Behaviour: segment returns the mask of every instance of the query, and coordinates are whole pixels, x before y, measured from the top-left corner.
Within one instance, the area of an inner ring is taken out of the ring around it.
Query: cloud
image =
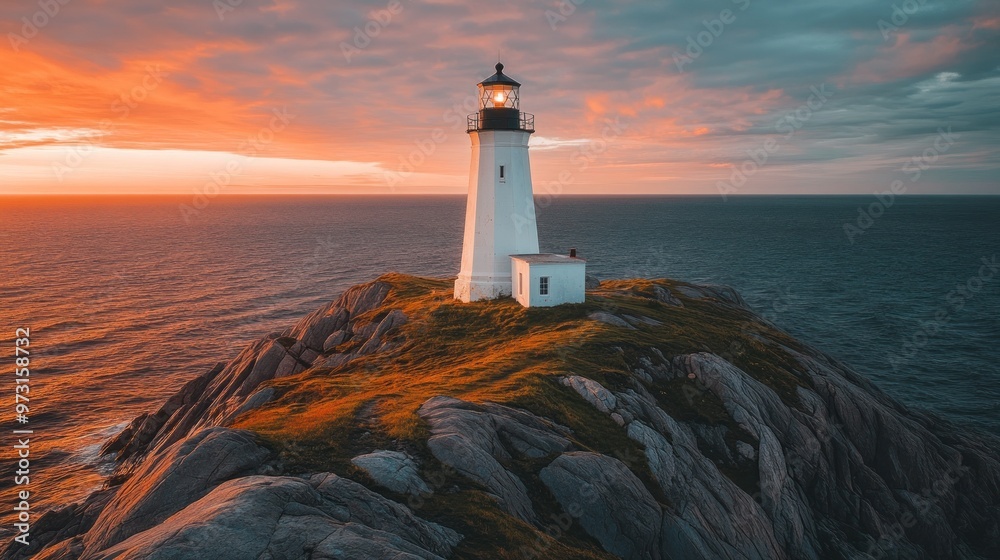
[[[14,131],[6,130],[0,130],[0,150],[5,150],[27,146],[78,142],[100,136],[101,131],[96,129],[78,129],[50,128],[44,129],[34,128]],[[20,121],[0,121],[0,125],[12,124],[17,125],[28,124]]]
[[[531,137],[529,145],[534,151],[542,151],[571,147],[584,146],[593,140],[584,138],[578,139],[568,139],[550,138],[536,135]]]
[[[454,0],[383,2],[305,2],[293,0],[246,0],[220,16],[211,2],[188,0],[167,3],[148,0],[74,0],[15,48],[0,48],[1,137],[11,147],[73,145],[81,131],[101,129],[100,146],[120,150],[172,150],[232,153],[267,126],[276,109],[295,114],[294,121],[261,148],[260,157],[279,160],[368,162],[398,173],[414,150],[432,146],[408,182],[452,185],[458,193],[469,162],[464,116],[474,109],[475,83],[489,75],[499,50],[511,74],[523,83],[522,106],[537,116],[533,171],[541,182],[573,166],[567,158],[601,136],[608,120],[619,119],[626,130],[577,177],[572,188],[584,192],[640,183],[657,192],[714,192],[714,173],[776,133],[775,123],[808,101],[811,88],[827,84],[837,92],[775,156],[773,168],[801,174],[834,169],[857,177],[822,189],[856,189],[892,169],[898,156],[943,125],[963,132],[963,141],[939,164],[943,173],[955,166],[943,189],[981,183],[979,174],[996,172],[1000,121],[994,92],[1000,75],[995,56],[1000,43],[1000,7],[990,2],[927,0],[903,20],[889,3],[823,1],[775,4],[749,0],[651,2],[589,0],[565,15],[555,1],[461,2]],[[38,5],[6,2],[0,5],[4,37],[20,36]],[[691,41],[704,43],[696,57],[679,69],[674,55],[686,55]],[[159,69],[163,79],[150,88],[150,68]],[[38,181],[51,176],[46,165],[39,164]],[[780,176],[758,182],[764,191]],[[304,175],[289,171],[289,185]],[[893,23],[887,34],[878,22]]]

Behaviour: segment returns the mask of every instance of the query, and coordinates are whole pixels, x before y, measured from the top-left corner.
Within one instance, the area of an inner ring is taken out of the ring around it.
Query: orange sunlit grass
[[[568,309],[558,314],[559,320],[537,321],[539,315],[508,299],[467,306],[453,299],[450,282],[389,275],[393,288],[383,305],[358,319],[377,318],[389,309],[403,310],[409,320],[395,335],[406,342],[394,353],[361,358],[338,370],[319,368],[278,382],[277,388],[284,393],[277,406],[264,409],[243,419],[239,425],[274,437],[297,439],[325,433],[333,426],[355,420],[362,409],[376,419],[389,437],[413,439],[420,427],[416,411],[425,400],[441,394],[476,402],[506,402],[529,393],[529,377],[565,373],[555,355],[566,340],[584,340],[598,329],[593,322],[583,321],[582,308]]]
[[[555,379],[566,374],[581,374],[612,386],[631,374],[624,353],[647,352],[654,346],[668,356],[701,351],[729,354],[735,342],[743,349],[734,362],[769,385],[794,406],[798,381],[794,376],[774,373],[790,371],[791,358],[760,343],[761,333],[795,348],[796,342],[739,307],[727,310],[714,302],[682,297],[683,306],[664,305],[655,298],[656,287],[677,284],[666,280],[632,280],[608,282],[588,293],[587,303],[526,310],[510,298],[466,304],[453,300],[451,282],[392,274],[379,278],[391,285],[389,296],[378,308],[353,319],[356,328],[370,322],[379,322],[393,309],[407,314],[407,323],[386,335],[398,345],[393,349],[358,358],[336,368],[317,366],[300,374],[273,381],[276,400],[237,419],[235,426],[255,431],[284,450],[285,456],[303,468],[345,469],[360,437],[381,442],[426,441],[426,426],[416,412],[428,398],[445,395],[476,403],[494,402],[545,410],[581,437],[611,420],[581,402]],[[728,415],[717,403],[685,402],[683,387],[674,387],[668,409],[680,417],[705,417],[714,422],[728,422]],[[646,317],[637,329],[620,329],[592,319],[590,315],[607,309],[626,317]],[[350,339],[331,352],[344,353],[353,349]],[[298,450],[308,450],[309,457],[297,457]]]

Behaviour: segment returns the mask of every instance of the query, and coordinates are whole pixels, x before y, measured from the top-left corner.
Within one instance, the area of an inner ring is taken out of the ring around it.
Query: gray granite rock
[[[626,560],[657,560],[662,557],[659,548],[661,511],[659,506],[639,479],[620,460],[600,454],[585,452],[563,453],[539,473],[540,478],[565,511],[577,519],[586,532],[600,542],[604,549]]]
[[[698,287],[710,296],[730,304],[745,308],[750,308],[737,290],[729,286],[719,285],[702,285]]]
[[[285,333],[272,333],[248,345],[231,362],[219,364],[211,370],[187,383],[155,413],[139,416],[122,432],[103,447],[104,453],[116,453],[120,461],[117,476],[127,476],[148,453],[162,450],[200,429],[224,425],[234,419],[261,385],[273,379],[296,374],[311,366],[325,348],[327,340],[336,332],[351,333],[350,323],[357,317],[377,308],[388,296],[390,285],[382,280],[349,288],[341,297],[305,317]],[[391,312],[383,320],[373,326],[373,331],[383,335],[406,321],[401,312]],[[348,362],[358,355],[332,355],[338,365]],[[375,344],[367,351],[372,352],[385,349],[381,344]]]
[[[720,285],[679,285],[674,288],[681,294],[691,299],[710,299],[727,304],[749,309],[749,307],[738,292],[731,287]]]
[[[657,320],[644,316],[636,316],[623,313],[622,318],[626,320],[629,324],[637,327],[648,326],[661,326],[663,323]]]
[[[383,497],[358,483],[331,473],[320,473],[309,478],[310,482],[322,496],[323,501],[320,509],[337,519],[347,523],[358,523],[379,531],[384,531],[440,556],[448,556],[452,548],[460,542],[462,536],[450,528],[426,521],[416,515],[407,507]]]
[[[449,397],[433,397],[421,406],[417,413],[430,425],[431,435],[427,445],[437,459],[472,480],[484,486],[496,495],[502,507],[511,514],[527,522],[535,522],[535,514],[527,489],[519,478],[501,464],[510,460],[514,454],[535,458],[569,449],[570,441],[564,436],[569,430],[526,412],[494,404],[477,405]]]
[[[773,535],[772,522],[752,498],[721,473],[717,465],[704,456],[692,428],[676,421],[660,409],[654,398],[640,387],[613,394],[613,398],[596,399],[591,396],[610,392],[595,381],[579,379],[575,381],[578,387],[588,387],[580,395],[599,410],[609,410],[613,420],[617,414],[625,421],[627,436],[642,445],[645,450],[645,461],[660,487],[672,504],[663,511],[660,555],[666,558],[727,558],[780,559],[786,557]]]
[[[590,313],[588,317],[593,320],[605,323],[613,326],[630,329],[636,329],[633,326],[623,319],[613,314],[601,311]]]
[[[418,495],[429,494],[432,490],[420,476],[416,464],[411,457],[404,453],[396,451],[379,450],[368,454],[356,456],[351,461],[353,465],[363,470],[378,484],[388,489],[401,494]]]
[[[398,328],[407,322],[407,317],[401,310],[391,310],[378,324],[372,323],[373,327],[370,331],[370,335],[366,333],[364,336],[368,339],[357,352],[360,355],[366,355],[374,353],[382,349],[386,343],[384,339],[388,333]]]
[[[328,352],[343,343],[349,338],[350,334],[347,330],[341,329],[330,334],[324,342],[322,349],[323,352]]]
[[[668,305],[678,307],[684,307],[683,303],[667,288],[658,285],[653,288],[657,300]]]
[[[308,480],[285,477],[250,476],[224,483],[200,500],[173,515],[162,523],[107,549],[85,553],[83,559],[159,559],[214,558],[331,559],[376,558],[437,560],[448,556],[460,539],[458,533],[413,516],[406,508],[390,502],[350,481],[326,473]]]
[[[560,381],[563,385],[571,388],[602,412],[609,414],[616,409],[617,403],[617,399],[614,394],[606,389],[597,382],[582,376],[573,375],[560,378]]]
[[[335,307],[323,313],[308,317],[293,329],[291,335],[307,346],[315,350],[322,350],[325,340],[333,333],[343,328],[348,322],[350,315],[347,309],[340,307]]]
[[[204,429],[146,461],[120,489],[104,509],[83,541],[88,550],[102,550],[160,523],[206,494],[219,484],[229,479],[256,472],[271,454],[257,443],[251,432],[219,428]]]

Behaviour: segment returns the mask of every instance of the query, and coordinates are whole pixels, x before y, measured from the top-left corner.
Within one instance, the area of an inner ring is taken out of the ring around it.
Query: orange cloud
[[[603,116],[608,112],[609,98],[609,94],[600,94],[596,95],[588,95],[586,98],[586,105],[589,113],[588,117],[592,118],[596,117]]]

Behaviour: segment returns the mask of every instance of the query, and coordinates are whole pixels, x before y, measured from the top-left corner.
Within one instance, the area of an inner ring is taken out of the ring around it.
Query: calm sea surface
[[[248,341],[287,326],[355,283],[369,281],[389,270],[441,278],[458,274],[465,198],[345,198],[221,198],[186,223],[175,199],[45,201],[0,199],[0,327],[3,343],[0,418],[7,434],[13,429],[13,335],[16,327],[31,328],[32,374],[30,412],[33,507],[37,513],[57,503],[79,500],[100,485],[111,464],[97,456],[101,443],[140,413],[155,408],[186,381],[234,354]],[[983,265],[1000,255],[1000,198],[912,197],[898,200],[851,244],[843,230],[874,197],[847,197],[643,198],[564,198],[537,210],[542,251],[561,252],[575,246],[588,261],[589,272],[603,278],[650,276],[733,285],[760,312],[793,334],[848,363],[905,404],[926,409],[971,428],[1000,432],[1000,273]],[[1,435],[0,503],[12,503],[13,436]]]

